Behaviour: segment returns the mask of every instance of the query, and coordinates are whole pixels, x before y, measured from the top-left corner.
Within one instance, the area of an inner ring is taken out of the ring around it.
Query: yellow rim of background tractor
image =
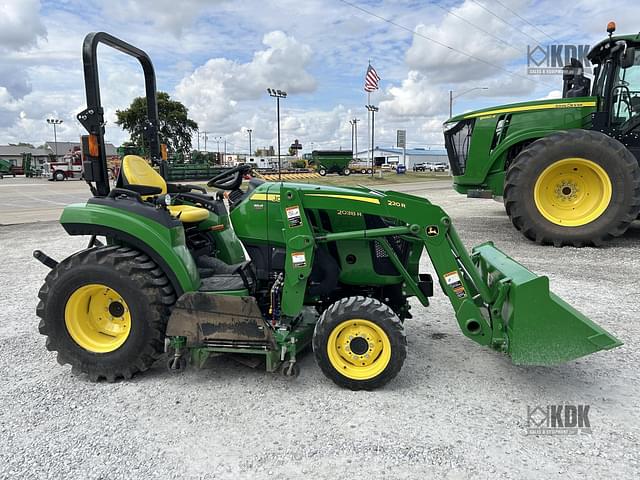
[[[129,335],[131,326],[131,317],[129,307],[122,297],[114,290],[102,284],[87,284],[74,291],[67,301],[65,309],[65,324],[68,332],[74,341],[85,350],[96,353],[108,353],[116,350],[125,342]]]
[[[609,176],[601,166],[592,161],[582,158],[568,158],[554,162],[539,175],[534,187],[534,198],[537,209],[544,218],[557,225],[569,227],[575,227],[582,226],[594,221],[602,215],[610,204],[612,196],[612,185]]]
[[[330,363],[336,370],[346,377],[353,380],[367,380],[375,377],[383,372],[391,360],[391,346],[389,338],[382,328],[369,320],[361,319],[353,319],[342,322],[334,328],[329,337],[327,344],[327,352]]]

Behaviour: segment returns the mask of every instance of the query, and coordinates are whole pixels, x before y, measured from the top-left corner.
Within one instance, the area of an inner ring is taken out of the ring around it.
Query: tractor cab
[[[609,38],[599,43],[592,48],[588,55],[589,60],[595,65],[594,72],[592,95],[599,98],[598,112],[593,116],[594,129],[604,130],[614,136],[626,134],[636,129],[640,124],[640,34],[634,35],[612,36],[616,26],[611,22],[608,28],[610,34]]]

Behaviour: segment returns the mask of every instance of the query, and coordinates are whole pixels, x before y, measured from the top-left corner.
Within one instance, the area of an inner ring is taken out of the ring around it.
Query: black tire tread
[[[47,337],[45,346],[48,350],[57,352],[57,360],[61,365],[72,364],[72,373],[86,373],[93,382],[103,379],[113,382],[120,378],[129,379],[138,372],[142,372],[150,368],[163,352],[166,326],[170,313],[170,307],[176,302],[176,296],[173,288],[163,270],[145,254],[132,248],[124,246],[105,246],[83,250],[72,255],[60,263],[48,273],[38,295],[40,300],[35,312],[40,319],[38,330],[41,334]],[[80,265],[91,265],[100,264],[108,265],[124,276],[132,278],[140,288],[140,296],[149,302],[151,336],[128,367],[115,370],[107,365],[93,369],[84,363],[77,364],[73,362],[73,356],[67,349],[63,340],[54,335],[55,330],[50,323],[56,320],[46,316],[46,307],[52,288],[58,281],[62,273],[70,271]]]
[[[637,219],[640,212],[640,169],[638,165],[638,161],[622,143],[606,135],[592,131],[580,129],[575,129],[545,136],[533,142],[516,157],[508,168],[505,179],[504,194],[504,207],[515,228],[522,232],[525,237],[539,244],[546,245],[552,244],[557,247],[568,246],[580,247],[589,246],[600,246],[609,240],[622,235],[633,221]],[[560,141],[580,144],[591,143],[606,147],[623,162],[623,168],[632,176],[634,186],[632,194],[632,200],[627,206],[625,211],[610,228],[587,240],[583,239],[557,239],[537,230],[525,213],[517,198],[516,193],[527,179],[523,174],[524,167],[527,163],[543,156],[546,150]]]
[[[407,340],[402,322],[390,307],[376,299],[362,296],[354,296],[344,298],[335,302],[324,311],[316,324],[313,337],[313,349],[316,360],[324,374],[338,385],[354,390],[371,390],[381,387],[396,377],[403,365],[407,352]],[[338,318],[340,322],[349,317],[353,318],[357,317],[375,319],[376,323],[385,323],[393,331],[389,332],[399,339],[399,348],[394,349],[394,355],[388,367],[383,373],[372,379],[364,381],[352,380],[338,373],[326,358],[326,340],[335,326],[331,320]]]

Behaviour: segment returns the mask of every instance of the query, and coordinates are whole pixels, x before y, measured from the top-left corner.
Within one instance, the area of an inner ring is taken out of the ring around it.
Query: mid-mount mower
[[[212,196],[197,186],[169,184],[143,157],[125,156],[115,188],[110,189],[104,145],[104,122],[99,90],[96,49],[102,43],[137,58],[144,69],[148,118],[145,130],[152,164],[165,171],[159,141],[154,68],[146,53],[106,33],[91,33],[84,40],[83,57],[88,108],[77,116],[90,135],[83,137],[84,175],[94,196],[85,203],[66,206],[59,222],[70,235],[90,235],[89,246],[58,263],[39,250],[33,254],[51,269],[39,294],[40,332],[47,337],[47,349],[58,352],[58,360],[95,380],[126,378],[147,369],[168,349],[167,367],[180,372],[190,363],[201,366],[209,356],[221,354],[249,355],[263,359],[269,372],[279,370],[286,376],[298,375],[297,356],[310,343],[321,371],[338,385],[357,390],[380,387],[397,375],[405,359],[407,346],[403,322],[411,316],[408,298],[415,297],[425,307],[434,290],[431,275],[419,272],[419,260],[425,249],[437,274],[439,285],[451,302],[462,333],[478,343],[509,355],[516,364],[549,365],[618,346],[622,343],[550,292],[548,278],[536,276],[488,242],[474,248],[470,255],[462,244],[447,213],[425,199],[391,191],[250,180],[243,191],[242,184],[252,167],[242,164],[211,179],[208,185],[219,190]],[[229,211],[222,193],[228,196]]]

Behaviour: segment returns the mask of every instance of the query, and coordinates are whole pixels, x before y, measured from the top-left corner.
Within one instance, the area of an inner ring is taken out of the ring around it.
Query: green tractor
[[[564,69],[563,98],[506,105],[471,112],[453,117],[445,123],[445,142],[454,179],[454,187],[458,192],[474,197],[502,199],[513,225],[528,238],[542,244],[552,244],[556,246],[599,246],[609,239],[622,235],[640,212],[640,57],[640,34],[613,36],[615,25],[612,21],[608,27],[609,37],[593,47],[587,56],[594,67],[593,87],[590,79],[584,76],[583,64],[574,58]]]
[[[90,135],[83,137],[84,177],[94,195],[85,203],[66,206],[59,222],[69,234],[89,236],[88,247],[58,262],[39,250],[33,255],[51,269],[39,293],[40,332],[47,337],[47,349],[57,352],[59,362],[95,380],[115,381],[148,369],[167,351],[166,365],[170,372],[181,372],[189,365],[202,366],[211,355],[232,354],[246,363],[263,363],[268,371],[296,377],[300,352],[310,346],[323,373],[338,385],[355,390],[380,388],[399,373],[408,352],[403,322],[411,317],[409,297],[426,307],[433,292],[433,277],[420,271],[419,261],[425,250],[437,273],[439,286],[452,303],[460,329],[469,339],[510,356],[516,364],[553,364],[621,345],[620,341],[550,292],[548,278],[538,277],[488,243],[467,252],[444,210],[424,199],[400,193],[362,188],[334,188],[314,185],[242,179],[251,174],[251,165],[240,165],[209,180],[208,185],[218,190],[213,196],[196,186],[167,183],[142,157],[125,155],[115,189],[109,186],[104,144],[104,121],[98,83],[96,48],[101,43],[137,58],[144,69],[148,115],[145,131],[152,163],[161,164],[154,69],[146,53],[104,32],[88,34],[82,48],[88,108],[77,116]]]

